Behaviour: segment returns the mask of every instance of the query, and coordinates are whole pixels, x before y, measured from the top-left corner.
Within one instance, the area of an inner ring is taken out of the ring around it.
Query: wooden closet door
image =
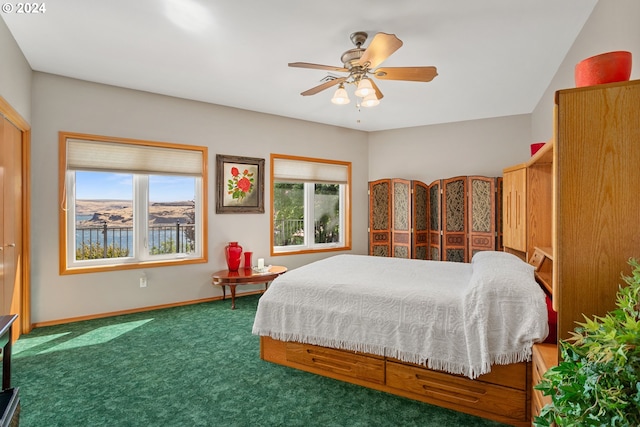
[[[443,227],[442,250],[442,261],[468,262],[467,225],[467,177],[455,177],[443,180],[443,194],[442,198],[443,210]]]
[[[391,183],[389,179],[384,179],[380,180],[369,182],[369,255],[388,257],[391,256]]]
[[[441,241],[442,231],[442,213],[441,195],[442,191],[442,180],[435,180],[428,186],[429,204],[429,259],[438,261],[441,260],[441,253],[442,245]]]
[[[521,252],[526,258],[527,242],[526,216],[527,170],[523,164],[503,170],[503,193],[504,226],[503,243],[506,248]]]
[[[400,258],[411,258],[412,236],[411,224],[412,225],[411,181],[400,179],[394,179],[391,181],[392,187],[391,199],[392,211],[392,256]]]
[[[477,251],[495,250],[496,237],[496,191],[495,178],[476,176],[468,176],[469,200],[468,228],[469,232],[469,252],[468,257],[470,260]]]
[[[8,171],[9,149],[5,141],[5,133],[6,119],[0,115],[0,206],[0,294],[0,315],[9,314],[8,308],[5,308],[5,281],[10,283],[11,279],[10,275],[12,270],[10,266],[11,262],[8,249],[6,252],[5,256],[5,247],[6,243],[5,236],[5,223],[8,225],[7,215],[5,211],[5,177]]]
[[[412,258],[419,259],[425,260],[429,259],[429,196],[429,186],[419,181],[412,181],[412,191],[413,195],[412,200],[413,204],[412,208],[413,214],[413,233]]]
[[[0,310],[2,315],[15,314],[22,315],[22,260],[21,256],[23,248],[22,235],[22,208],[23,204],[22,167],[22,132],[4,117],[0,116],[1,120],[0,129],[0,208],[2,212],[0,230]],[[16,322],[14,338],[20,333],[20,322]]]

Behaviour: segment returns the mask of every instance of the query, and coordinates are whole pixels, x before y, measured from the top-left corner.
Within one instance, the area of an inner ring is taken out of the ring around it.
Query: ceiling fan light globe
[[[372,107],[376,106],[380,103],[379,99],[375,96],[375,93],[371,93],[365,97],[364,98],[361,104],[364,107]]]
[[[375,92],[369,79],[363,79],[358,82],[357,88],[354,95],[364,98]]]
[[[340,87],[335,92],[331,100],[331,102],[337,105],[345,105],[350,103],[350,100],[348,96],[347,92],[344,88]]]

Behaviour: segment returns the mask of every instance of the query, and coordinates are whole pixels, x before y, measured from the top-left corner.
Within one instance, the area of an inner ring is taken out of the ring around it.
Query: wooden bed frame
[[[531,361],[507,365],[494,365],[491,372],[472,380],[467,377],[431,370],[420,365],[411,364],[391,358],[294,342],[285,342],[262,336],[260,343],[260,356],[263,360],[389,393],[516,426],[531,426]]]

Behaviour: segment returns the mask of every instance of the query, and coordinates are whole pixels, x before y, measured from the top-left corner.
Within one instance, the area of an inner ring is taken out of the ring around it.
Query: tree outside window
[[[348,232],[350,213],[348,208],[349,192],[350,164],[345,162],[325,161],[314,159],[272,156],[272,188],[273,219],[272,224],[273,250],[274,254],[283,253],[344,249],[350,246]],[[282,162],[278,163],[279,158]]]

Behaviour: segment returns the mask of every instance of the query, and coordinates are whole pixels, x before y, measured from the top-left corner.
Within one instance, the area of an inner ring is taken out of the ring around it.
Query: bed
[[[488,251],[476,253],[470,263],[413,260],[355,255],[338,255],[292,270],[276,279],[260,299],[252,332],[260,337],[262,359],[272,362],[514,425],[530,425],[530,362],[532,343],[543,341],[548,332],[545,294],[534,279],[533,267],[510,253]]]

